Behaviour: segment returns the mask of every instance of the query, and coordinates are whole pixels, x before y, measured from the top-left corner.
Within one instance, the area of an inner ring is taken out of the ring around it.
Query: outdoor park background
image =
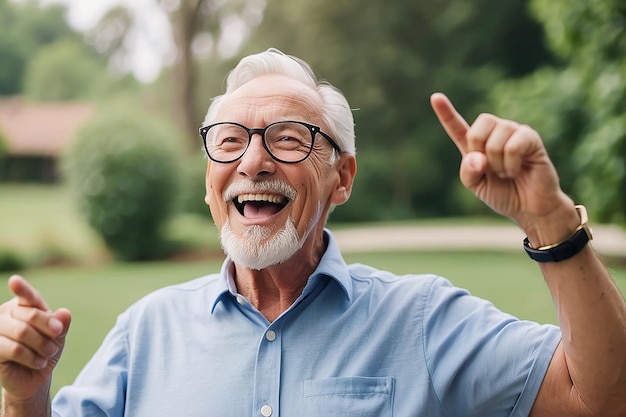
[[[153,289],[217,271],[222,259],[216,232],[202,198],[204,162],[197,132],[210,98],[222,92],[224,74],[243,55],[273,46],[308,60],[319,75],[342,89],[355,109],[359,171],[352,200],[331,214],[331,228],[344,230],[368,224],[421,225],[509,224],[491,214],[460,186],[457,175],[459,156],[428,107],[430,92],[445,91],[470,122],[479,112],[490,111],[534,126],[542,135],[559,170],[564,189],[588,208],[594,224],[626,225],[626,35],[626,8],[620,0],[585,1],[574,4],[563,0],[395,2],[348,0],[230,1],[128,2],[133,8],[115,7],[90,24],[67,23],[65,6],[40,8],[38,2],[0,0],[0,259],[3,282],[17,270],[38,287],[54,309],[64,305],[73,311],[74,321],[52,390],[71,382],[123,308]],[[537,267],[520,251],[511,251],[383,251],[345,254],[348,262],[365,262],[399,273],[435,272],[521,318],[554,323],[557,318]],[[65,111],[76,104],[88,113],[68,138],[60,137],[48,110]],[[619,287],[626,291],[626,260],[616,256],[607,260]],[[42,116],[23,121],[15,134],[15,105]],[[146,22],[145,16],[162,23],[159,38]],[[135,220],[151,217],[156,211],[155,227]],[[11,296],[2,284],[0,299],[7,300]],[[14,134],[35,145],[24,148]],[[64,146],[47,148],[55,140]]]

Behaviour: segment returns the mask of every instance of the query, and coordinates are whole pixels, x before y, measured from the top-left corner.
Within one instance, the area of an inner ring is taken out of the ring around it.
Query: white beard
[[[220,233],[221,245],[227,255],[238,265],[250,269],[261,270],[269,266],[279,264],[291,258],[304,244],[306,235],[300,239],[292,220],[288,219],[283,228],[272,237],[268,239],[272,229],[265,226],[254,225],[246,227],[241,238],[234,233],[228,219],[224,224]]]

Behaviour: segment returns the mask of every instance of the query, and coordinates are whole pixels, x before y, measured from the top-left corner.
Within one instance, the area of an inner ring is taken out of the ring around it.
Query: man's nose
[[[258,133],[256,133],[251,136],[250,143],[246,151],[239,161],[238,170],[239,173],[250,178],[254,178],[271,174],[275,171],[275,162],[264,146],[262,136]]]

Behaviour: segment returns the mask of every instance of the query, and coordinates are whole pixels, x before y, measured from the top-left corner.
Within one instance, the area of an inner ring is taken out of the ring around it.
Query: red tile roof
[[[76,102],[61,102],[39,103],[29,102],[22,98],[16,97],[0,101],[0,140],[5,140],[9,155],[49,156],[58,156],[62,150],[72,139],[77,130],[93,113],[95,107],[94,103]]]

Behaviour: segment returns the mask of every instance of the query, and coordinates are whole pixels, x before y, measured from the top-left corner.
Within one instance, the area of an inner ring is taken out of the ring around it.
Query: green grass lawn
[[[0,184],[0,248],[10,248],[21,253],[31,261],[52,251],[72,258],[88,260],[99,256],[103,249],[100,239],[88,226],[79,213],[76,204],[67,188],[55,185],[14,185]]]

